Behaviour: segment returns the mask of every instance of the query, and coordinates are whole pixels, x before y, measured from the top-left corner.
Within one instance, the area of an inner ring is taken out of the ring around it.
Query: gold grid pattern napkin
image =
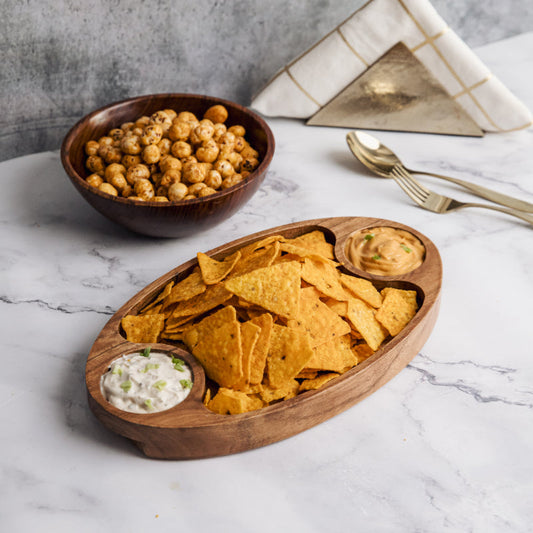
[[[407,47],[441,85],[446,92],[457,102],[482,130],[489,132],[504,132],[526,128],[532,124],[531,113],[488,69],[474,53],[447,25],[428,0],[371,0],[304,53],[283,68],[252,101],[251,107],[267,116],[280,116],[306,119],[312,116],[337,95],[397,43],[403,42]]]

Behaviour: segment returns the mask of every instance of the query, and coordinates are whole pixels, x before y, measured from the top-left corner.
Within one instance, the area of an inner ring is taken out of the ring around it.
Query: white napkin
[[[309,118],[330,101],[392,47],[399,42],[403,42],[449,94],[485,132],[502,132],[526,128],[532,124],[531,113],[488,69],[467,45],[452,31],[438,14],[428,0],[371,0],[304,53],[286,66],[270,81],[252,101],[251,107],[266,116],[280,116],[298,118]]]

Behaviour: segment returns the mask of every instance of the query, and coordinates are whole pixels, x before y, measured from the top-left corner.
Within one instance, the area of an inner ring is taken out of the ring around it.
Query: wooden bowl
[[[274,153],[275,145],[273,134],[265,121],[249,109],[232,102],[213,97],[190,94],[158,94],[138,97],[111,104],[95,111],[83,118],[68,132],[61,146],[61,160],[67,174],[78,191],[95,209],[111,220],[137,233],[157,237],[183,237],[205,230],[230,217],[251,198],[262,182]],[[149,115],[158,110],[170,108],[179,111],[190,111],[201,117],[208,108],[217,104],[225,105],[229,114],[226,125],[240,124],[246,128],[246,138],[259,153],[260,164],[254,172],[240,183],[233,187],[206,197],[194,200],[166,203],[136,201],[110,195],[90,186],[84,179],[90,174],[86,169],[84,146],[87,141],[97,139],[124,122],[133,121],[144,115]]]
[[[268,235],[279,234],[291,238],[316,229],[324,231],[344,272],[371,280],[378,289],[388,286],[404,289],[416,290],[419,310],[411,321],[399,334],[383,344],[373,355],[344,374],[332,380],[318,390],[304,392],[291,399],[251,412],[235,415],[221,415],[211,412],[202,403],[206,385],[204,370],[191,354],[171,344],[150,344],[154,351],[170,353],[185,360],[192,369],[194,384],[190,394],[182,403],[165,411],[151,414],[134,414],[117,409],[105,399],[100,389],[100,380],[112,362],[123,354],[138,352],[149,345],[129,343],[120,332],[121,319],[126,315],[134,314],[151,301],[170,280],[189,273],[198,263],[193,259],[169,272],[146,287],[117,311],[100,333],[89,354],[86,367],[86,383],[90,407],[98,419],[109,429],[134,441],[148,457],[173,459],[200,458],[225,455],[259,447],[284,439],[320,423],[345,410],[377,390],[404,368],[420,350],[428,338],[437,318],[442,278],[442,266],[438,250],[428,238],[411,228],[395,222],[373,218],[341,217],[313,220],[281,226],[240,239],[210,251],[208,255],[220,259],[246,244]],[[347,237],[356,230],[377,226],[391,226],[409,231],[421,240],[426,250],[426,257],[422,265],[412,272],[396,277],[370,275],[351,266],[344,253]]]

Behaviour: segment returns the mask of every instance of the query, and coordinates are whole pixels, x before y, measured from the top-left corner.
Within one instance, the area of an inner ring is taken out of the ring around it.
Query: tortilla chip
[[[253,307],[255,308],[250,308],[246,309],[247,319],[250,320],[262,315],[265,311],[264,309],[257,307],[258,308]]]
[[[329,264],[335,268],[339,264],[319,254],[312,250],[287,242],[279,244],[281,251],[301,260],[307,257],[319,261],[325,262]]]
[[[172,312],[171,317],[175,318],[198,314],[202,314],[215,308],[230,299],[232,295],[228,290],[226,290],[223,284],[217,284],[215,285],[210,285],[205,291],[190,299],[179,303],[177,305]]]
[[[199,322],[197,315],[190,317],[186,317],[187,320],[182,324],[171,327],[165,327],[162,333],[162,336],[166,336],[167,339],[169,335],[176,335],[184,333],[188,329],[195,325]]]
[[[237,277],[253,271],[257,269],[267,267],[273,264],[275,260],[279,257],[280,251],[280,247],[279,242],[275,242],[267,247],[247,254],[243,253],[241,254],[241,258],[236,264],[228,277],[228,279]]]
[[[267,313],[265,313],[251,319],[252,323],[260,327],[260,331],[259,336],[255,344],[251,355],[250,366],[250,384],[260,384],[263,379],[272,331],[273,325],[273,319],[271,315]]]
[[[236,302],[235,306],[247,309],[250,308],[255,308],[259,307],[247,301],[237,297],[235,297],[237,301]]]
[[[139,315],[143,315],[160,314],[162,309],[163,305],[162,303],[159,303],[147,309],[145,309],[141,312],[139,312]]]
[[[332,298],[328,298],[324,303],[333,311],[337,314],[342,317],[346,317],[348,309],[348,305],[347,301],[339,301]]]
[[[306,258],[303,265],[301,276],[305,281],[314,286],[325,295],[340,301],[344,301],[349,299],[349,295],[344,290],[339,280],[339,273],[335,268],[328,264],[310,258]]]
[[[165,332],[174,331],[178,329],[185,329],[184,326],[199,316],[198,314],[193,314],[195,315],[191,315],[176,317],[171,317],[166,319],[165,324]]]
[[[351,336],[352,341],[358,341],[363,340],[363,339],[362,335],[357,331],[358,330],[352,329],[350,333],[350,338]]]
[[[288,326],[308,333],[311,347],[313,348],[329,341],[336,337],[340,337],[349,333],[351,329],[350,325],[320,300],[314,287],[301,289],[300,296],[300,313],[299,318],[288,321]]]
[[[240,392],[243,392],[248,395],[258,395],[264,388],[265,387],[261,384],[257,384],[253,385],[247,384],[249,385],[244,386],[239,389]]]
[[[347,318],[368,344],[373,350],[377,350],[388,334],[381,324],[375,319],[373,309],[367,304],[361,300],[355,299],[351,299],[348,303],[348,309]]]
[[[243,258],[262,248],[266,248],[273,244],[285,241],[284,237],[280,235],[272,235],[258,240],[240,249]]]
[[[207,405],[210,410],[216,413],[225,415],[229,414],[233,415],[247,412],[259,409],[263,406],[263,402],[259,399],[255,397],[251,397],[242,392],[221,387],[213,398]]]
[[[138,314],[143,314],[147,313],[159,304],[159,310],[162,306],[161,301],[169,295],[174,285],[174,281],[170,281],[170,282],[166,284],[164,288],[151,303],[144,307]],[[153,312],[149,314],[157,314]]]
[[[317,377],[313,379],[304,380],[300,385],[299,392],[310,390],[315,390],[321,388],[325,384],[331,380],[339,376],[339,374],[335,373],[328,373],[326,374],[322,374]]]
[[[357,364],[362,362],[373,354],[375,352],[365,343],[359,343],[361,344],[356,344],[351,347],[352,352],[357,359]]]
[[[197,257],[203,281],[206,285],[212,285],[221,281],[229,274],[241,257],[241,252],[238,251],[221,261],[219,261],[203,253],[197,253]]]
[[[193,326],[199,333],[208,333],[212,330],[220,328],[230,323],[237,322],[236,315],[236,309],[232,306],[227,306],[220,309],[213,314],[209,315]],[[194,346],[196,343],[195,338],[193,335],[191,338]]]
[[[301,371],[300,371],[296,377],[296,379],[313,379],[318,376],[318,371],[312,370],[310,370],[306,368],[305,368]]]
[[[127,340],[134,343],[156,343],[164,327],[164,315],[160,314],[150,314],[146,315],[128,315],[122,318],[121,323],[122,327],[125,331]]]
[[[167,332],[163,331],[161,334],[161,339],[164,339],[178,341],[183,341],[184,335],[184,331],[171,332]]]
[[[392,292],[396,292],[404,298],[416,309],[418,309],[417,294],[415,290],[408,290],[398,289],[390,287],[385,287],[387,288],[382,289],[381,294],[384,299],[388,293]]]
[[[258,269],[238,277],[227,280],[224,284],[227,290],[251,303],[258,305],[269,311],[287,318],[294,318],[298,315],[300,291],[300,279],[301,265],[295,261],[290,263],[282,263]]]
[[[373,284],[367,280],[353,276],[351,276],[341,273],[340,278],[341,284],[352,294],[375,308],[379,308],[382,303],[382,297]]]
[[[210,388],[206,388],[206,391],[203,400],[203,404],[207,406],[208,404],[211,400],[211,390]]]
[[[283,399],[285,400],[295,396],[298,392],[300,384],[295,379],[291,379],[278,388],[264,387],[259,394],[262,400],[266,403],[271,403],[271,402]]]
[[[416,296],[413,300],[413,296],[402,294],[406,291],[394,290],[394,289],[386,292],[382,306],[376,312],[375,317],[388,331],[392,336],[396,335],[408,324],[415,314],[417,309]]]
[[[308,335],[297,330],[274,324],[273,327],[269,352],[267,359],[267,373],[269,385],[273,388],[279,388],[295,377],[306,365],[307,361],[312,357],[313,353],[309,343],[309,339]]]
[[[299,262],[303,262],[303,258],[300,256],[293,254],[282,254],[276,258],[273,264],[277,264],[278,263],[295,261]]]
[[[239,308],[248,315],[252,312],[253,316],[256,316],[265,313],[264,308],[260,306],[246,301],[238,298],[235,295],[234,297],[236,300],[235,307],[239,309]],[[243,320],[246,321],[247,319]]]
[[[358,361],[351,348],[351,342],[349,334],[335,339],[334,339],[313,349],[314,354],[306,364],[305,370],[327,371],[341,373],[356,365]]]
[[[251,365],[252,353],[260,334],[261,328],[257,325],[250,322],[245,322],[241,324],[242,361],[242,366],[243,376],[241,382],[233,387],[243,390],[249,386],[250,382]]]
[[[186,330],[183,336],[184,342],[195,357],[202,365],[208,377],[223,387],[231,388],[243,378],[242,363],[242,356],[241,329],[240,324],[236,318],[236,313],[234,307],[228,306],[207,317],[197,324]]]
[[[177,283],[163,301],[163,307],[162,311],[164,312],[172,305],[182,301],[188,300],[199,294],[203,293],[207,288],[204,282],[203,282],[201,274],[199,270],[196,270],[185,278]]]
[[[324,233],[319,230],[314,230],[293,239],[288,239],[286,242],[312,251],[328,259],[334,259],[333,245],[327,242]]]

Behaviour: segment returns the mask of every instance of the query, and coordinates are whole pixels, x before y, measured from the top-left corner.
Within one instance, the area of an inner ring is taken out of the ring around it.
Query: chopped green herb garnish
[[[401,245],[400,243],[400,246],[405,252],[410,253],[411,253],[412,250],[406,245],[402,243]]]
[[[185,389],[191,389],[193,384],[192,385],[192,381],[189,379],[184,379],[180,380],[180,382],[181,386]]]
[[[132,382],[129,380],[127,380],[120,385],[122,389],[126,392],[127,392],[131,389],[132,385]]]
[[[150,399],[146,399],[144,402],[144,403],[147,408],[147,409],[152,410],[153,408],[152,400]]]
[[[141,370],[141,372],[146,373],[150,370],[154,370],[159,368],[160,366],[159,364],[151,363],[147,363],[145,366],[144,370]]]
[[[151,348],[152,347],[147,347],[139,354],[144,357],[148,357],[150,356]]]
[[[165,388],[167,384],[166,381],[162,380],[160,380],[156,382],[153,386],[160,391],[161,391]]]
[[[377,261],[381,259],[381,256],[379,254],[375,254],[372,258],[373,260]]]
[[[122,370],[120,366],[119,365],[115,365],[113,368],[112,373],[113,375],[117,375],[121,376],[122,374]]]
[[[365,235],[364,240],[368,241],[374,238],[375,235],[372,233],[370,233]]]
[[[179,358],[174,358],[176,357],[172,356],[172,363],[174,364],[174,368],[178,371],[184,372],[185,368],[184,366],[185,364],[183,360]]]

